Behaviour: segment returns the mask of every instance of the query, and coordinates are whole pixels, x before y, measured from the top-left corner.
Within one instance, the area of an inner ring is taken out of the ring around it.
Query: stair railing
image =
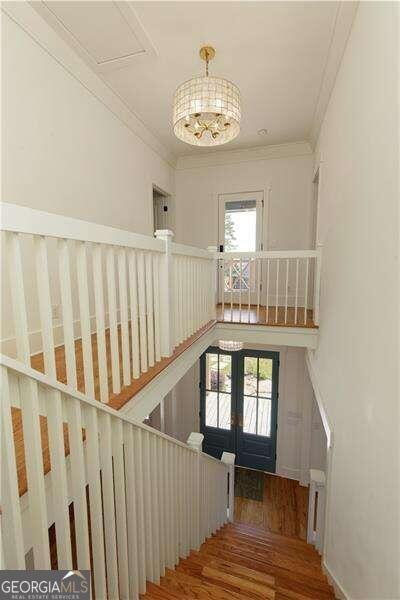
[[[233,322],[294,325],[319,324],[319,310],[322,246],[318,245],[316,250],[265,251],[251,252],[224,252],[215,254],[219,267],[218,295],[221,306],[221,320]]]
[[[308,515],[307,541],[315,546],[319,553],[322,554],[324,542],[325,514],[326,498],[325,475],[323,471],[311,469],[310,472],[309,498]]]
[[[209,251],[173,243],[170,231],[156,231],[156,238],[10,204],[2,203],[1,228],[4,232],[3,261],[3,306],[6,312],[2,331],[8,339],[2,341],[4,353],[30,366],[32,355],[37,355],[32,364],[54,379],[58,378],[72,390],[84,391],[86,395],[106,402],[165,357],[171,356],[175,348],[215,318],[215,258]]]
[[[91,569],[94,596],[101,599],[136,598],[146,590],[146,581],[158,583],[166,568],[172,568],[228,520],[228,465],[201,452],[202,435],[192,433],[186,445],[141,423],[133,421],[107,406],[83,395],[13,359],[1,355],[2,392],[2,499],[3,569],[26,569],[26,553],[33,552],[34,569]],[[49,538],[49,527],[56,529],[52,547]],[[27,490],[20,499],[21,490]]]

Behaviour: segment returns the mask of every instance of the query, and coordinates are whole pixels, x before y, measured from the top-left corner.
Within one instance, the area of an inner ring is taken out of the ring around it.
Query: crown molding
[[[246,149],[219,151],[208,152],[204,154],[192,155],[178,157],[176,164],[176,169],[179,170],[203,167],[216,166],[246,162],[309,155],[313,153],[310,143],[307,141],[300,141],[285,144],[264,146],[259,146]]]
[[[341,1],[338,6],[327,58],[325,65],[319,92],[309,136],[312,146],[315,147],[318,139],[319,134],[332,93],[350,34],[357,11],[359,3],[358,1]]]
[[[30,2],[2,2],[2,11],[26,33],[36,43],[62,67],[66,72],[83,86],[109,110],[145,144],[156,153],[172,167],[176,165],[176,156],[165,148],[157,138],[122,100],[83,60],[50,26],[33,7]]]

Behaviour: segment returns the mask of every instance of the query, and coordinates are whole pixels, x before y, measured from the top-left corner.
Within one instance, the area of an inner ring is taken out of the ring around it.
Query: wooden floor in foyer
[[[264,490],[262,502],[235,496],[235,522],[227,524],[203,544],[198,552],[192,551],[188,558],[181,560],[176,570],[167,570],[159,585],[148,583],[146,594],[142,596],[143,600],[162,600],[184,599],[205,600],[263,599],[282,600],[333,600],[335,596],[322,571],[320,557],[313,546],[306,543],[308,488],[302,487],[295,481],[272,475],[264,474]]]

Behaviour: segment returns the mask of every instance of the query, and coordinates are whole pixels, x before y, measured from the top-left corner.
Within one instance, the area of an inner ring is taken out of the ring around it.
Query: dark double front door
[[[201,357],[200,406],[200,427],[204,437],[203,450],[219,459],[223,451],[236,453],[236,464],[242,466],[275,473],[276,457],[277,411],[278,395],[279,352],[245,350],[230,353],[211,346]]]

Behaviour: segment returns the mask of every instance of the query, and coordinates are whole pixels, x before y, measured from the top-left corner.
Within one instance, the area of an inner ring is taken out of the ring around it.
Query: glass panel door
[[[256,283],[255,262],[244,259],[235,258],[235,253],[246,252],[254,252],[262,249],[263,196],[263,192],[247,192],[239,194],[223,194],[219,196],[219,247],[220,251],[232,253],[233,261],[231,267],[226,266],[224,270],[224,281],[220,288],[220,301],[224,292],[226,301],[232,291],[234,295],[234,302],[238,300],[239,293],[243,295],[243,302],[247,302],[250,290],[250,302],[255,302]]]
[[[238,395],[237,410],[239,415],[237,433],[237,464],[248,467],[260,469],[271,472],[275,472],[276,454],[276,440],[279,354],[274,352],[249,351],[244,351],[239,368]]]
[[[221,351],[217,348],[211,348],[201,357],[201,394],[200,413],[201,431],[205,435],[204,446],[204,451],[220,459],[223,451],[233,447],[234,439],[234,430],[232,420],[233,409],[232,394],[233,387],[232,380],[233,373],[232,368],[232,355]]]

